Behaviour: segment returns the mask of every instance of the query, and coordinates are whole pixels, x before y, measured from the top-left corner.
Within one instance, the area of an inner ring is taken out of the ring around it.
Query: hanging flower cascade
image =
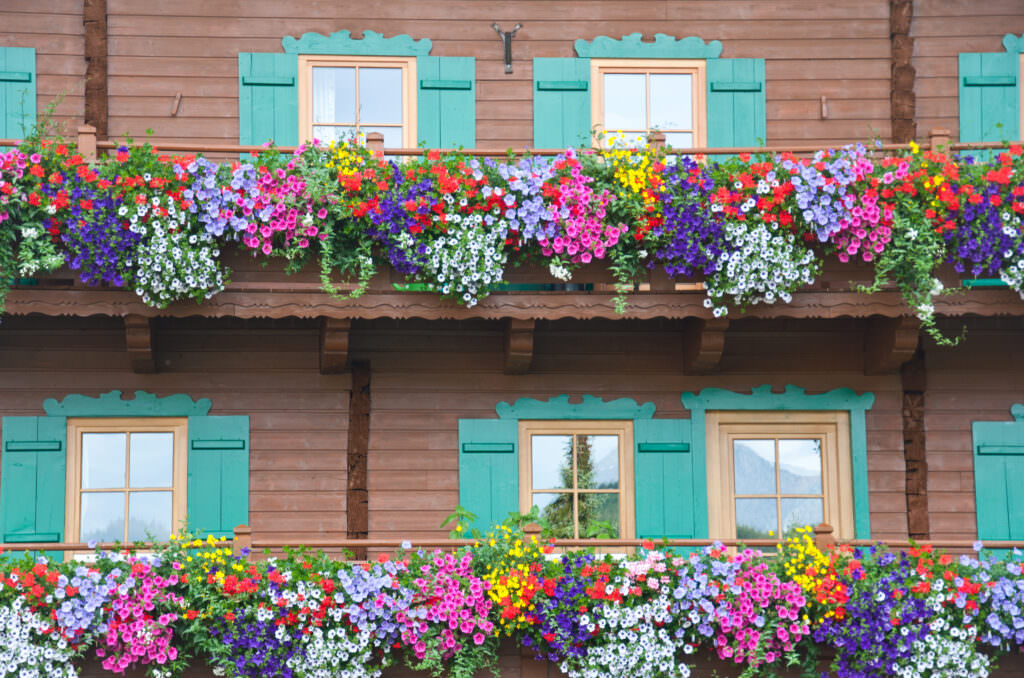
[[[89,563],[7,554],[0,571],[0,677],[77,676],[86,660],[115,675],[139,669],[152,678],[177,678],[191,665],[206,663],[219,675],[254,678],[343,676],[375,678],[396,662],[436,675],[469,678],[496,665],[499,643],[515,642],[574,678],[687,678],[698,656],[733,666],[747,678],[795,665],[809,675],[828,671],[844,678],[898,675],[919,678],[985,677],[996,669],[1000,656],[1024,650],[1024,556],[1016,550],[1000,561],[976,545],[976,553],[955,558],[924,545],[898,552],[881,547],[817,549],[810,528],[797,528],[774,555],[750,549],[730,550],[716,544],[684,554],[648,542],[625,557],[582,551],[555,556],[549,542],[521,532],[516,518],[504,525],[453,552],[427,551],[408,545],[394,554],[381,553],[368,563],[345,562],[303,549],[287,549],[284,557],[252,561],[209,538],[176,537],[147,554],[101,552]]]
[[[752,304],[790,303],[795,292],[815,282],[825,259],[868,262],[874,267],[874,283],[858,288],[869,293],[893,282],[930,332],[944,342],[934,323],[937,266],[947,262],[964,275],[997,277],[1024,295],[1024,154],[1014,145],[985,161],[912,147],[902,155],[883,155],[862,144],[820,151],[812,156],[737,157],[705,163],[615,137],[607,150],[568,151],[554,158],[528,157],[481,161],[461,154],[432,151],[404,162],[377,157],[359,144],[310,142],[285,155],[271,148],[247,161],[218,164],[201,157],[160,155],[148,146],[125,145],[99,163],[87,164],[72,145],[33,138],[0,155],[0,274],[6,283],[68,266],[87,284],[131,288],[148,304],[159,307],[187,299],[204,300],[222,290],[230,277],[220,257],[231,246],[257,257],[282,257],[290,272],[318,260],[325,288],[335,294],[339,278],[355,279],[359,295],[375,271],[385,262],[410,280],[468,307],[505,284],[507,268],[527,262],[540,263],[558,280],[569,280],[577,269],[604,260],[623,292],[657,266],[673,277],[703,277],[709,307],[718,316]]]

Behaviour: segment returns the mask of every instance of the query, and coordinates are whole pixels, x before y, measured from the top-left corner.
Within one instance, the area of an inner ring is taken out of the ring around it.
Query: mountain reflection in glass
[[[796,528],[821,523],[824,519],[824,507],[821,439],[770,439],[733,439],[733,480],[736,535],[737,539],[750,539],[784,537],[793,534]]]

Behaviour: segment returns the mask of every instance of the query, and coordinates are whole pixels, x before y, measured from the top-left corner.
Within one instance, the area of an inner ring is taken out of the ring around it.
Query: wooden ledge
[[[54,316],[84,316],[197,317],[373,319],[377,318],[466,319],[620,319],[689,318],[714,319],[710,309],[703,307],[703,292],[658,292],[629,294],[625,314],[616,313],[613,293],[548,292],[494,293],[470,309],[428,293],[406,292],[369,292],[357,298],[340,300],[305,287],[293,291],[282,283],[272,293],[236,289],[232,286],[204,303],[180,302],[163,309],[148,308],[134,293],[114,289],[11,289],[6,304],[6,313],[18,316],[33,313]],[[903,318],[909,311],[898,292],[886,291],[871,295],[847,291],[811,291],[795,293],[791,304],[755,305],[742,312],[734,309],[727,318],[824,318],[880,316],[887,318]],[[951,316],[971,314],[983,316],[1024,315],[1024,301],[1010,289],[974,289],[936,299],[936,314]]]

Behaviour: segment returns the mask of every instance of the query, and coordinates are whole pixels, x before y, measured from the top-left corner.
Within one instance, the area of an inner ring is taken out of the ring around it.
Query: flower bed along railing
[[[7,554],[0,561],[0,676],[75,676],[87,658],[115,674],[139,668],[155,678],[179,676],[187,666],[209,665],[217,676],[377,676],[396,661],[440,675],[470,678],[481,668],[495,668],[499,644],[508,641],[575,678],[688,677],[697,653],[710,654],[741,669],[744,676],[769,675],[790,665],[811,673],[829,667],[837,676],[987,677],[1001,657],[1024,647],[1024,577],[1019,550],[996,558],[980,547],[958,557],[937,552],[932,545],[911,545],[906,549],[828,544],[828,526],[800,529],[770,552],[718,542],[698,548],[693,540],[639,541],[635,552],[622,556],[596,554],[590,549],[554,554],[558,542],[522,529],[520,517],[476,538],[446,544],[448,552],[406,542],[365,562],[345,562],[305,549],[285,549],[283,556],[250,560],[248,528],[240,528],[236,543],[184,536],[136,550],[99,551],[93,560],[79,561]],[[636,540],[609,540],[631,547]],[[83,545],[45,544],[49,548]]]
[[[0,156],[0,296],[14,278],[31,278],[66,265],[84,282],[132,289],[145,303],[160,308],[189,298],[199,302],[222,290],[231,278],[221,255],[232,247],[258,258],[281,258],[291,272],[312,264],[319,267],[324,288],[338,296],[359,296],[376,270],[385,263],[413,283],[470,307],[504,284],[508,268],[526,263],[543,266],[556,280],[568,281],[578,268],[605,261],[615,279],[617,307],[622,311],[635,284],[655,268],[675,277],[703,279],[706,307],[717,316],[756,303],[785,303],[819,275],[824,258],[871,263],[874,280],[856,289],[867,294],[893,282],[926,328],[938,341],[949,342],[934,326],[934,298],[944,291],[935,269],[946,262],[968,277],[997,278],[1018,292],[1024,291],[1024,157],[1018,144],[961,156],[965,149],[994,148],[996,144],[953,144],[937,132],[924,152],[915,144],[854,145],[799,155],[812,149],[690,149],[686,155],[645,140],[614,139],[610,149],[543,151],[492,159],[490,150],[381,149],[375,138],[370,145],[308,143],[291,150],[222,145],[139,144],[99,141],[84,127],[75,143],[31,137]],[[182,150],[218,153],[253,151],[247,160],[218,163]],[[340,277],[356,283],[343,291],[334,282]]]

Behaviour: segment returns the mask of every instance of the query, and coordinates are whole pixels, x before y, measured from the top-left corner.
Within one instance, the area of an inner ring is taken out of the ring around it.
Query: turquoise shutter
[[[482,419],[459,419],[459,504],[478,516],[472,527],[482,532],[504,521],[510,512],[519,511],[518,420]]]
[[[634,422],[634,457],[636,538],[692,538],[706,536],[706,526],[695,526],[694,496],[696,491],[693,470],[693,455],[690,450],[691,432],[691,421],[687,419],[641,419]]]
[[[417,141],[429,148],[473,148],[476,144],[476,118],[475,59],[471,57],[445,57],[421,56],[417,59]]]
[[[1020,491],[1024,486],[1024,420],[1011,422],[975,422],[972,426],[974,450],[974,475],[978,537],[982,540],[1024,540],[1024,494]]]
[[[195,535],[202,537],[212,534],[216,536],[231,536],[235,527],[249,522],[248,504],[249,494],[249,416],[189,416],[188,421],[188,476],[187,501],[188,529]]]
[[[765,59],[707,59],[707,146],[712,147],[745,147],[762,145],[767,142],[766,127],[766,102]]]
[[[258,53],[239,53],[239,117],[240,143],[246,145],[260,145],[272,140],[277,146],[290,146],[299,144],[298,97],[298,58],[296,54]]]
[[[2,450],[0,458],[0,539],[6,543],[31,542],[60,542],[64,541],[66,472],[66,417],[46,417],[21,416],[2,418]]]
[[[1018,53],[963,53],[959,55],[959,139],[963,142],[975,142],[1015,140],[1020,138],[1019,61]],[[987,157],[990,153],[974,153],[980,157]]]
[[[533,58],[533,88],[534,148],[571,148],[591,147],[591,119],[590,60],[586,58],[539,58]]]
[[[0,47],[0,138],[21,139],[31,132],[36,122],[36,53],[34,48]]]

